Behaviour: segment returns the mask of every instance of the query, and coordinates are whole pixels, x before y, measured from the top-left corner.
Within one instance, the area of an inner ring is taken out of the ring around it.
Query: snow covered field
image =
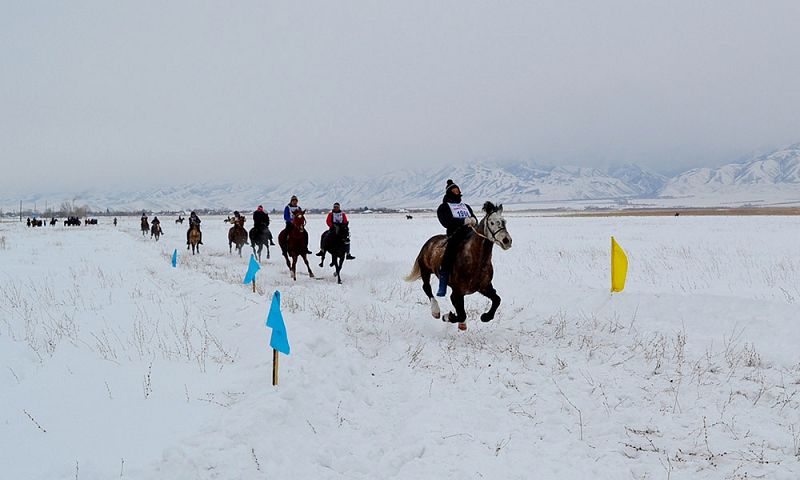
[[[27,228],[19,223],[0,223],[0,477],[14,479],[506,478],[577,479],[646,479],[800,478],[800,217],[545,218],[508,214],[508,227],[515,245],[507,252],[494,249],[495,285],[503,301],[495,321],[483,325],[477,317],[490,303],[481,296],[467,297],[468,332],[432,318],[420,284],[402,282],[424,240],[442,230],[431,216],[352,216],[354,261],[344,264],[342,287],[335,284],[331,269],[312,266],[319,279],[310,279],[301,267],[294,283],[276,248],[259,273],[257,295],[241,282],[249,258],[228,254],[226,225],[218,218],[203,218],[205,248],[194,258],[185,249],[185,229],[163,218],[164,237],[157,243],[141,236],[137,218],[124,218],[116,229],[103,217],[99,226]],[[281,385],[271,386],[271,354],[265,322],[272,291],[279,290],[293,354],[281,357]],[[626,291],[609,298],[609,237],[613,234],[627,253],[630,264]],[[324,224],[322,217],[309,217],[313,251]],[[174,247],[179,249],[178,269],[168,263]]]

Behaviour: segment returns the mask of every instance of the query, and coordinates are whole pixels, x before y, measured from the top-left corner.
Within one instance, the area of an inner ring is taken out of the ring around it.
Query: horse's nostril
[[[503,243],[505,244],[509,244],[510,242],[511,241],[507,238],[505,238],[504,240],[503,238]]]

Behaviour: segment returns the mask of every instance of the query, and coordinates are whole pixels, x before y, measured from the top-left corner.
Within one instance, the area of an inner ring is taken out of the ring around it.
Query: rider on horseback
[[[154,218],[151,223],[151,225],[160,225],[160,221],[157,216],[154,216]]]
[[[334,224],[342,224],[347,225],[349,222],[345,213],[340,208],[340,204],[337,202],[333,204],[333,210],[327,215],[326,222],[330,230],[323,232],[320,241],[320,250],[316,255],[321,257],[325,255],[325,247],[328,236],[330,232],[333,228]],[[344,243],[346,247],[346,259],[351,260],[356,258],[350,254],[350,243],[349,232],[347,238],[344,239]]]
[[[189,238],[189,234],[191,231],[193,226],[197,225],[197,229],[200,235],[199,244],[203,245],[202,238],[202,233],[200,230],[200,225],[201,221],[197,215],[194,211],[192,211],[189,218],[189,228],[186,235],[187,237],[187,245],[191,244],[190,243]]]
[[[298,204],[298,197],[293,194],[288,205],[286,205],[283,216],[286,224],[286,231],[293,229],[294,227],[292,222],[295,216],[295,212],[300,209],[301,209]],[[308,243],[308,233],[306,229],[303,233],[304,233],[306,244]],[[312,253],[309,249],[306,253],[310,254]]]
[[[142,223],[146,222],[148,219],[148,218],[145,212],[143,211],[141,218]]]
[[[254,227],[259,234],[260,235],[266,228],[268,233],[269,244],[274,246],[273,238],[271,233],[268,228],[270,221],[269,216],[264,210],[263,206],[259,205],[256,211],[254,211],[252,216],[254,224]]]
[[[437,217],[442,226],[446,228],[447,238],[445,250],[439,272],[439,288],[436,295],[442,297],[446,295],[449,277],[457,254],[464,241],[470,233],[471,228],[477,225],[477,220],[470,206],[462,202],[462,197],[460,189],[452,180],[448,179],[445,193],[442,203],[437,210]]]
[[[234,225],[237,225],[243,227],[245,222],[246,222],[246,218],[245,217],[241,215],[239,211],[234,211],[234,217],[233,221]]]

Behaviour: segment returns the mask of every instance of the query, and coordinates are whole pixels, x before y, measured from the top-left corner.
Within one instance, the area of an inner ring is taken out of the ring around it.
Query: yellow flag
[[[628,263],[627,258],[625,253],[612,236],[611,239],[611,292],[621,292],[624,288],[626,279]]]

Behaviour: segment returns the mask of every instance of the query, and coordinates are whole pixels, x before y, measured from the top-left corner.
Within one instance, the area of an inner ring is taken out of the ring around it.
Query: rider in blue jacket
[[[286,205],[283,216],[285,221],[287,230],[294,228],[292,222],[295,216],[295,212],[299,209],[301,209],[298,204],[298,197],[293,194],[288,205]],[[304,234],[306,243],[308,246],[308,231],[304,229]],[[309,250],[307,250],[307,254],[314,253]]]

